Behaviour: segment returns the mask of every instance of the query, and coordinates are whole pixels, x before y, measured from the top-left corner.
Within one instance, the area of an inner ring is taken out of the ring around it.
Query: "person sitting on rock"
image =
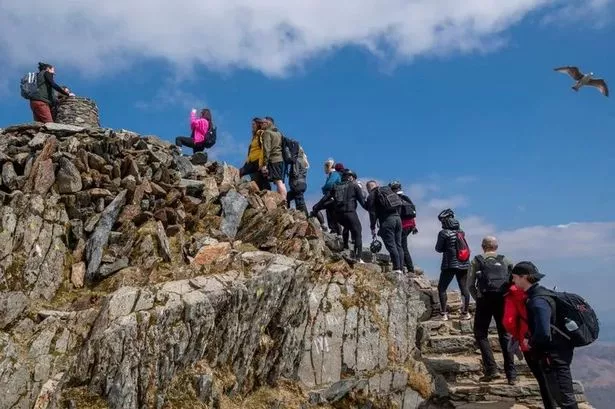
[[[262,136],[264,132],[262,128],[263,119],[256,117],[252,119],[252,138],[249,147],[246,161],[240,170],[240,177],[247,176],[256,183],[260,190],[271,190],[271,186],[269,180],[259,171],[263,166],[263,159]]]
[[[504,310],[502,323],[507,332],[511,335],[514,341],[510,344],[508,349],[511,353],[520,350],[530,370],[538,383],[541,396],[543,403],[545,409],[556,409],[557,405],[552,395],[548,385],[547,378],[541,368],[540,358],[534,355],[530,350],[527,340],[530,333],[528,324],[527,299],[527,295],[524,290],[514,284],[511,277],[511,281],[504,297]]]
[[[276,185],[277,191],[286,201],[287,195],[287,190],[284,181],[284,164],[282,152],[282,135],[276,127],[273,118],[266,116],[261,125],[263,132],[262,138],[263,154],[263,163],[260,169],[261,173]]]
[[[52,113],[52,106],[56,100],[54,92],[67,96],[76,96],[67,89],[60,86],[54,81],[55,67],[47,63],[39,62],[38,67],[39,71],[37,75],[37,91],[35,96],[30,99],[30,105],[33,115],[34,121],[43,123],[54,122],[54,117]]]
[[[454,212],[450,209],[444,209],[438,216],[443,229],[439,232],[435,249],[438,253],[442,253],[441,271],[438,283],[438,290],[441,312],[441,317],[444,321],[448,320],[447,303],[447,290],[453,278],[456,277],[459,288],[463,298],[463,303],[461,315],[461,319],[472,319],[469,310],[470,296],[467,286],[467,278],[470,261],[468,260],[463,261],[458,259],[457,233],[462,232],[459,222],[454,216]]]
[[[190,119],[191,137],[177,136],[174,144],[179,147],[185,146],[193,149],[193,153],[202,152],[205,150],[205,143],[208,131],[213,125],[212,116],[210,110],[206,108],[201,110],[199,118],[197,115],[197,110],[193,108],[190,114]]]
[[[508,348],[510,337],[503,325],[504,301],[504,292],[506,291],[511,278],[511,273],[513,266],[512,262],[502,255],[497,253],[498,247],[497,239],[492,236],[486,236],[482,241],[483,254],[476,256],[472,261],[467,280],[469,292],[476,301],[476,309],[474,321],[474,335],[482,356],[484,376],[478,380],[484,382],[489,382],[500,377],[495,359],[488,338],[490,324],[493,318],[496,323],[499,341],[504,360],[504,370],[509,384],[515,385],[517,377],[513,355]]]
[[[539,361],[542,372],[546,378],[549,391],[561,409],[578,409],[578,404],[576,400],[573,385],[573,380],[570,368],[574,352],[574,348],[564,336],[557,331],[552,331],[552,325],[555,321],[555,301],[547,294],[552,294],[544,287],[538,283],[544,276],[532,262],[522,261],[513,266],[512,278],[515,285],[525,291],[528,299],[527,304],[529,335],[523,342],[528,348],[533,357]],[[546,409],[549,401],[543,401]]]

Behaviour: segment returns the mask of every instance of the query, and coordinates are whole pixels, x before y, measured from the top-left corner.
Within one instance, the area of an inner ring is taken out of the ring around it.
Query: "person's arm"
[[[438,235],[437,242],[435,246],[435,251],[439,253],[443,253],[445,248],[446,240],[445,234],[444,230],[441,230]]]
[[[375,193],[374,189],[368,196],[366,203],[366,207],[368,211],[369,215],[370,223],[370,229],[374,235],[376,228],[376,226],[377,218],[375,206]]]
[[[324,194],[331,190],[332,190],[333,186],[338,183],[340,182],[340,178],[338,176],[338,172],[333,171],[329,174],[325,184],[322,189]]]
[[[551,341],[551,307],[548,301],[543,297],[536,297],[529,300],[528,305],[527,305],[529,314],[532,314],[534,318],[533,323],[533,328],[530,329],[530,337],[529,344],[531,348],[536,348],[541,349],[549,345]]]
[[[263,162],[262,167],[268,166],[272,148],[271,132],[264,132],[262,136],[262,144],[263,158]]]
[[[50,84],[53,89],[62,94],[67,96],[71,96],[71,94],[61,87],[55,82],[54,77],[50,72],[46,71],[44,74],[44,79]]]
[[[363,192],[361,188],[358,184],[354,184],[355,194],[357,201],[360,204],[362,208],[367,210],[366,200],[365,199],[363,195]]]
[[[472,259],[472,260],[467,279],[467,284],[470,294],[475,301],[480,297],[480,295],[476,287],[476,274],[478,266],[478,262],[477,262],[476,258]]]

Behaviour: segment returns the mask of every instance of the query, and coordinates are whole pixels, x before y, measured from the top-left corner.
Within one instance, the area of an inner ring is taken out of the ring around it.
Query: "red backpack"
[[[458,261],[463,262],[467,262],[470,258],[471,251],[467,242],[465,238],[465,233],[462,231],[456,231],[456,254]]]

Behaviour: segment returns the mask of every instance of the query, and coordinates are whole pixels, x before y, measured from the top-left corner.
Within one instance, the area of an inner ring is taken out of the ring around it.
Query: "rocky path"
[[[477,380],[483,375],[481,355],[475,343],[473,333],[473,320],[460,320],[461,299],[459,291],[448,291],[448,301],[451,311],[448,322],[440,319],[440,312],[436,288],[426,278],[418,278],[414,281],[422,290],[427,303],[431,302],[431,311],[424,316],[425,320],[419,323],[417,343],[422,352],[423,360],[436,377],[436,400],[448,401],[454,408],[473,409],[536,409],[542,407],[538,386],[525,362],[515,359],[518,375],[518,382],[515,386],[508,384],[503,372],[503,360],[494,321],[492,324],[489,337],[502,378],[493,382],[482,383]],[[592,408],[586,401],[582,385],[575,381],[575,387],[580,408],[587,409]],[[474,303],[470,309],[473,313]]]

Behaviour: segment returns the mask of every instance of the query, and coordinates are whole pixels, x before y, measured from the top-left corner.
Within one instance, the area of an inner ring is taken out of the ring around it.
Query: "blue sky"
[[[548,1],[544,0],[472,1],[462,8],[443,1],[411,2],[359,0],[353,11],[337,4],[329,11],[320,0],[299,7],[267,0],[258,6],[214,1],[206,7],[197,2],[179,2],[192,11],[176,21],[168,13],[182,13],[181,8],[157,12],[113,0],[103,12],[86,2],[80,6],[59,0],[52,8],[33,11],[32,0],[0,5],[0,78],[0,127],[32,119],[26,102],[17,93],[19,77],[41,60],[56,64],[58,82],[68,85],[74,92],[97,100],[103,126],[159,135],[167,140],[186,133],[189,108],[210,106],[222,136],[212,155],[236,165],[242,165],[249,140],[250,119],[256,115],[272,115],[285,133],[301,141],[312,164],[307,197],[316,201],[324,178],[320,164],[330,156],[354,169],[361,178],[400,179],[418,203],[420,233],[411,240],[417,262],[436,278],[439,258],[432,251],[439,226],[434,215],[444,207],[454,206],[477,251],[481,235],[495,232],[501,239],[501,250],[516,259],[533,258],[549,275],[550,282],[581,292],[606,311],[614,281],[611,270],[615,259],[615,159],[615,105],[593,88],[571,91],[572,79],[552,70],[555,66],[573,64],[615,83],[615,58],[610,51],[615,33],[611,0]],[[29,12],[48,19],[55,42],[49,50],[25,24]],[[207,29],[188,19],[213,14],[223,17],[226,24]],[[157,0],[151,9],[167,7]]]

